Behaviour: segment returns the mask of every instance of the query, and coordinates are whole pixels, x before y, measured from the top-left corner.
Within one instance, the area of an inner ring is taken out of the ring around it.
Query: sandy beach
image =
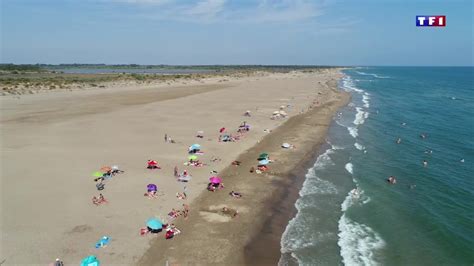
[[[156,86],[126,86],[76,91],[1,97],[1,218],[1,241],[0,261],[7,265],[46,265],[58,257],[68,264],[79,264],[80,260],[89,255],[96,255],[104,265],[162,265],[166,262],[184,264],[232,264],[275,263],[282,226],[276,226],[274,237],[268,237],[268,220],[276,213],[273,207],[289,187],[298,186],[299,181],[294,181],[292,173],[308,160],[323,141],[330,121],[337,109],[347,103],[348,95],[336,90],[337,80],[341,77],[337,68],[314,73],[295,72],[270,74],[223,80],[217,78],[186,84],[178,82]],[[172,208],[181,209],[183,203],[190,205],[189,219],[180,217],[174,222],[182,233],[166,241],[163,234],[140,236],[139,231],[149,217],[157,217],[165,221]],[[92,173],[105,165],[118,165],[125,173],[117,175],[106,181],[104,190],[97,191]],[[242,120],[251,125],[251,130],[236,142],[218,142],[219,129],[225,127],[229,133],[235,133]],[[200,143],[204,154],[198,156],[206,165],[202,167],[183,166],[188,157],[187,148],[194,143]],[[260,152],[268,152],[273,162],[263,174],[249,173]],[[206,185],[213,169],[224,179],[225,188],[215,192],[207,192]],[[175,166],[190,173],[194,178],[188,183],[177,182],[172,173]],[[158,199],[148,199],[143,195],[149,182],[158,185]],[[219,212],[225,206],[239,211],[237,218],[230,218]],[[98,206],[92,204],[91,197],[104,194],[109,203]],[[271,120],[271,114],[283,106],[288,118]],[[95,244],[103,235],[112,239],[107,247],[96,249]],[[148,159],[157,160],[162,169],[145,169]],[[240,191],[244,196],[238,200],[229,196],[231,190]],[[175,193],[183,191],[185,184],[187,200],[178,200]],[[284,141],[295,145],[296,149],[284,149],[280,147]],[[261,243],[254,239],[266,231],[267,235]],[[165,143],[165,134],[171,137],[176,143]],[[258,258],[259,250],[266,250],[269,255]],[[203,131],[204,138],[196,138],[196,131]],[[251,117],[242,116],[246,110],[251,110]],[[240,166],[230,165],[235,160],[241,161]],[[268,243],[273,243],[269,251]]]

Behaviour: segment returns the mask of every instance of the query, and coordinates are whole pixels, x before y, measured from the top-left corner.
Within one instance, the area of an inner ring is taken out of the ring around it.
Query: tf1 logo
[[[416,26],[419,27],[445,27],[446,25],[446,16],[416,16]]]

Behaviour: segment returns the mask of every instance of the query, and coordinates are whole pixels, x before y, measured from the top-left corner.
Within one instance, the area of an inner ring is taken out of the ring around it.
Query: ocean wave
[[[366,118],[368,118],[368,113],[364,111],[361,107],[356,107],[356,113],[355,118],[353,122],[353,124],[358,125],[360,125],[364,123]]]
[[[354,71],[357,73],[361,75],[372,76],[376,78],[391,78],[388,76],[382,76],[375,74],[371,73],[367,73],[358,71]]]
[[[324,168],[328,165],[334,164],[329,155],[335,152],[334,146],[330,145],[333,147],[326,150],[323,154],[319,155],[315,163],[312,168],[308,169],[305,180],[301,189],[299,192],[300,198],[296,201],[295,206],[298,211],[295,217],[290,220],[281,238],[281,253],[285,254],[289,254],[299,262],[301,262],[293,252],[310,246],[315,245],[319,242],[319,243],[329,236],[325,234],[332,234],[328,237],[334,237],[334,233],[319,234],[307,234],[308,223],[311,223],[307,219],[308,217],[302,215],[302,208],[314,206],[312,205],[308,205],[303,197],[314,194],[336,194],[338,191],[335,185],[329,181],[321,179],[316,175],[316,171]],[[279,265],[283,265],[284,261],[280,261]],[[314,217],[315,219],[319,219],[318,217]]]
[[[316,176],[314,177],[310,177],[305,180],[301,189],[299,192],[300,197],[317,194],[337,194],[338,191],[334,184],[326,180],[320,179],[320,178]],[[302,207],[307,207],[304,205],[299,204],[301,205],[295,204],[298,206],[296,206],[298,210]]]
[[[371,228],[363,224],[358,223],[348,218],[344,213],[338,222],[339,232],[339,237],[338,244],[341,248],[340,253],[343,259],[343,263],[346,265],[377,265],[379,264],[376,259],[375,253],[380,250],[385,246],[385,243],[378,233]]]
[[[349,92],[353,91],[355,92],[362,93],[365,91],[356,87],[353,81],[350,76],[345,76],[342,80],[342,87],[345,91]]]
[[[365,146],[362,145],[356,142],[354,144],[355,148],[362,151],[365,150]]]
[[[368,93],[364,93],[362,97],[362,102],[364,103],[363,107],[364,105],[364,108],[369,108],[370,106],[370,102],[369,104],[370,97]]]
[[[351,174],[353,174],[353,165],[352,163],[348,163],[345,165],[345,169]]]
[[[355,127],[347,127],[348,130],[350,135],[354,138],[356,138],[358,135],[358,129]]]

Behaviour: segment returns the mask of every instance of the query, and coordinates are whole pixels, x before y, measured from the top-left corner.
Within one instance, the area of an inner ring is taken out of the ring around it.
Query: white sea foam
[[[371,228],[363,224],[358,223],[350,219],[344,213],[338,222],[339,232],[339,237],[338,244],[341,248],[340,253],[343,259],[343,263],[346,265],[379,265],[374,254],[385,246],[384,240]]]
[[[362,97],[362,102],[365,104],[363,105],[365,108],[369,108],[370,106],[370,102],[369,104],[370,97],[368,93],[364,93]]]
[[[355,141],[354,145],[357,149],[363,151],[361,150],[365,150],[365,146],[362,145],[356,142]]]
[[[368,117],[366,112],[360,107],[356,107],[356,113],[355,118],[353,122],[353,124],[358,125],[360,125],[364,123],[365,122],[365,118]]]
[[[354,138],[356,138],[358,135],[358,129],[355,127],[347,127],[348,130],[350,135]]]
[[[364,91],[356,87],[353,81],[349,76],[345,76],[342,80],[342,87],[344,90],[349,92],[352,91],[360,93],[363,93]]]
[[[298,211],[295,217],[290,220],[281,238],[281,252],[289,254],[300,263],[300,261],[294,252],[307,247],[315,245],[320,242],[329,237],[331,238],[335,237],[333,233],[328,233],[306,234],[306,232],[310,222],[302,216],[301,211],[303,208],[312,206],[307,204],[304,197],[314,194],[336,194],[338,191],[335,185],[329,181],[321,179],[316,175],[316,170],[324,169],[326,166],[334,164],[329,155],[335,152],[333,144],[333,147],[327,150],[318,157],[313,167],[309,169],[305,177],[306,178],[299,193],[300,197],[296,202],[295,205]],[[279,265],[285,265],[284,261],[280,260]],[[318,219],[318,217],[314,217],[313,218]]]
[[[299,192],[300,197],[316,194],[337,194],[337,189],[334,184],[326,180],[321,179],[318,177],[314,175],[314,176],[306,178],[300,191]],[[305,207],[304,205],[300,205],[296,207]]]
[[[353,174],[353,165],[352,163],[348,163],[345,165],[345,169],[351,174]]]
[[[388,76],[382,76],[375,74],[371,73],[367,73],[358,71],[354,71],[357,73],[361,75],[372,76],[376,78],[391,78]]]

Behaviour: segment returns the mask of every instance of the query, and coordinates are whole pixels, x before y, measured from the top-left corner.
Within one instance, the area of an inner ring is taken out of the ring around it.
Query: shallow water
[[[474,182],[473,178],[474,144],[474,107],[473,68],[415,67],[371,67],[346,70],[340,88],[352,93],[352,102],[336,116],[329,132],[327,151],[319,157],[313,168],[309,169],[296,206],[299,213],[289,223],[282,237],[282,257],[279,264],[297,264],[398,265],[402,264],[433,265],[471,265],[474,261]],[[385,180],[390,174],[397,178],[397,185],[389,185]],[[354,196],[349,191],[358,187],[358,193]],[[424,167],[422,161],[428,161],[428,166]],[[396,143],[397,138],[401,138],[401,144]],[[419,134],[426,134],[426,138],[421,138]]]

